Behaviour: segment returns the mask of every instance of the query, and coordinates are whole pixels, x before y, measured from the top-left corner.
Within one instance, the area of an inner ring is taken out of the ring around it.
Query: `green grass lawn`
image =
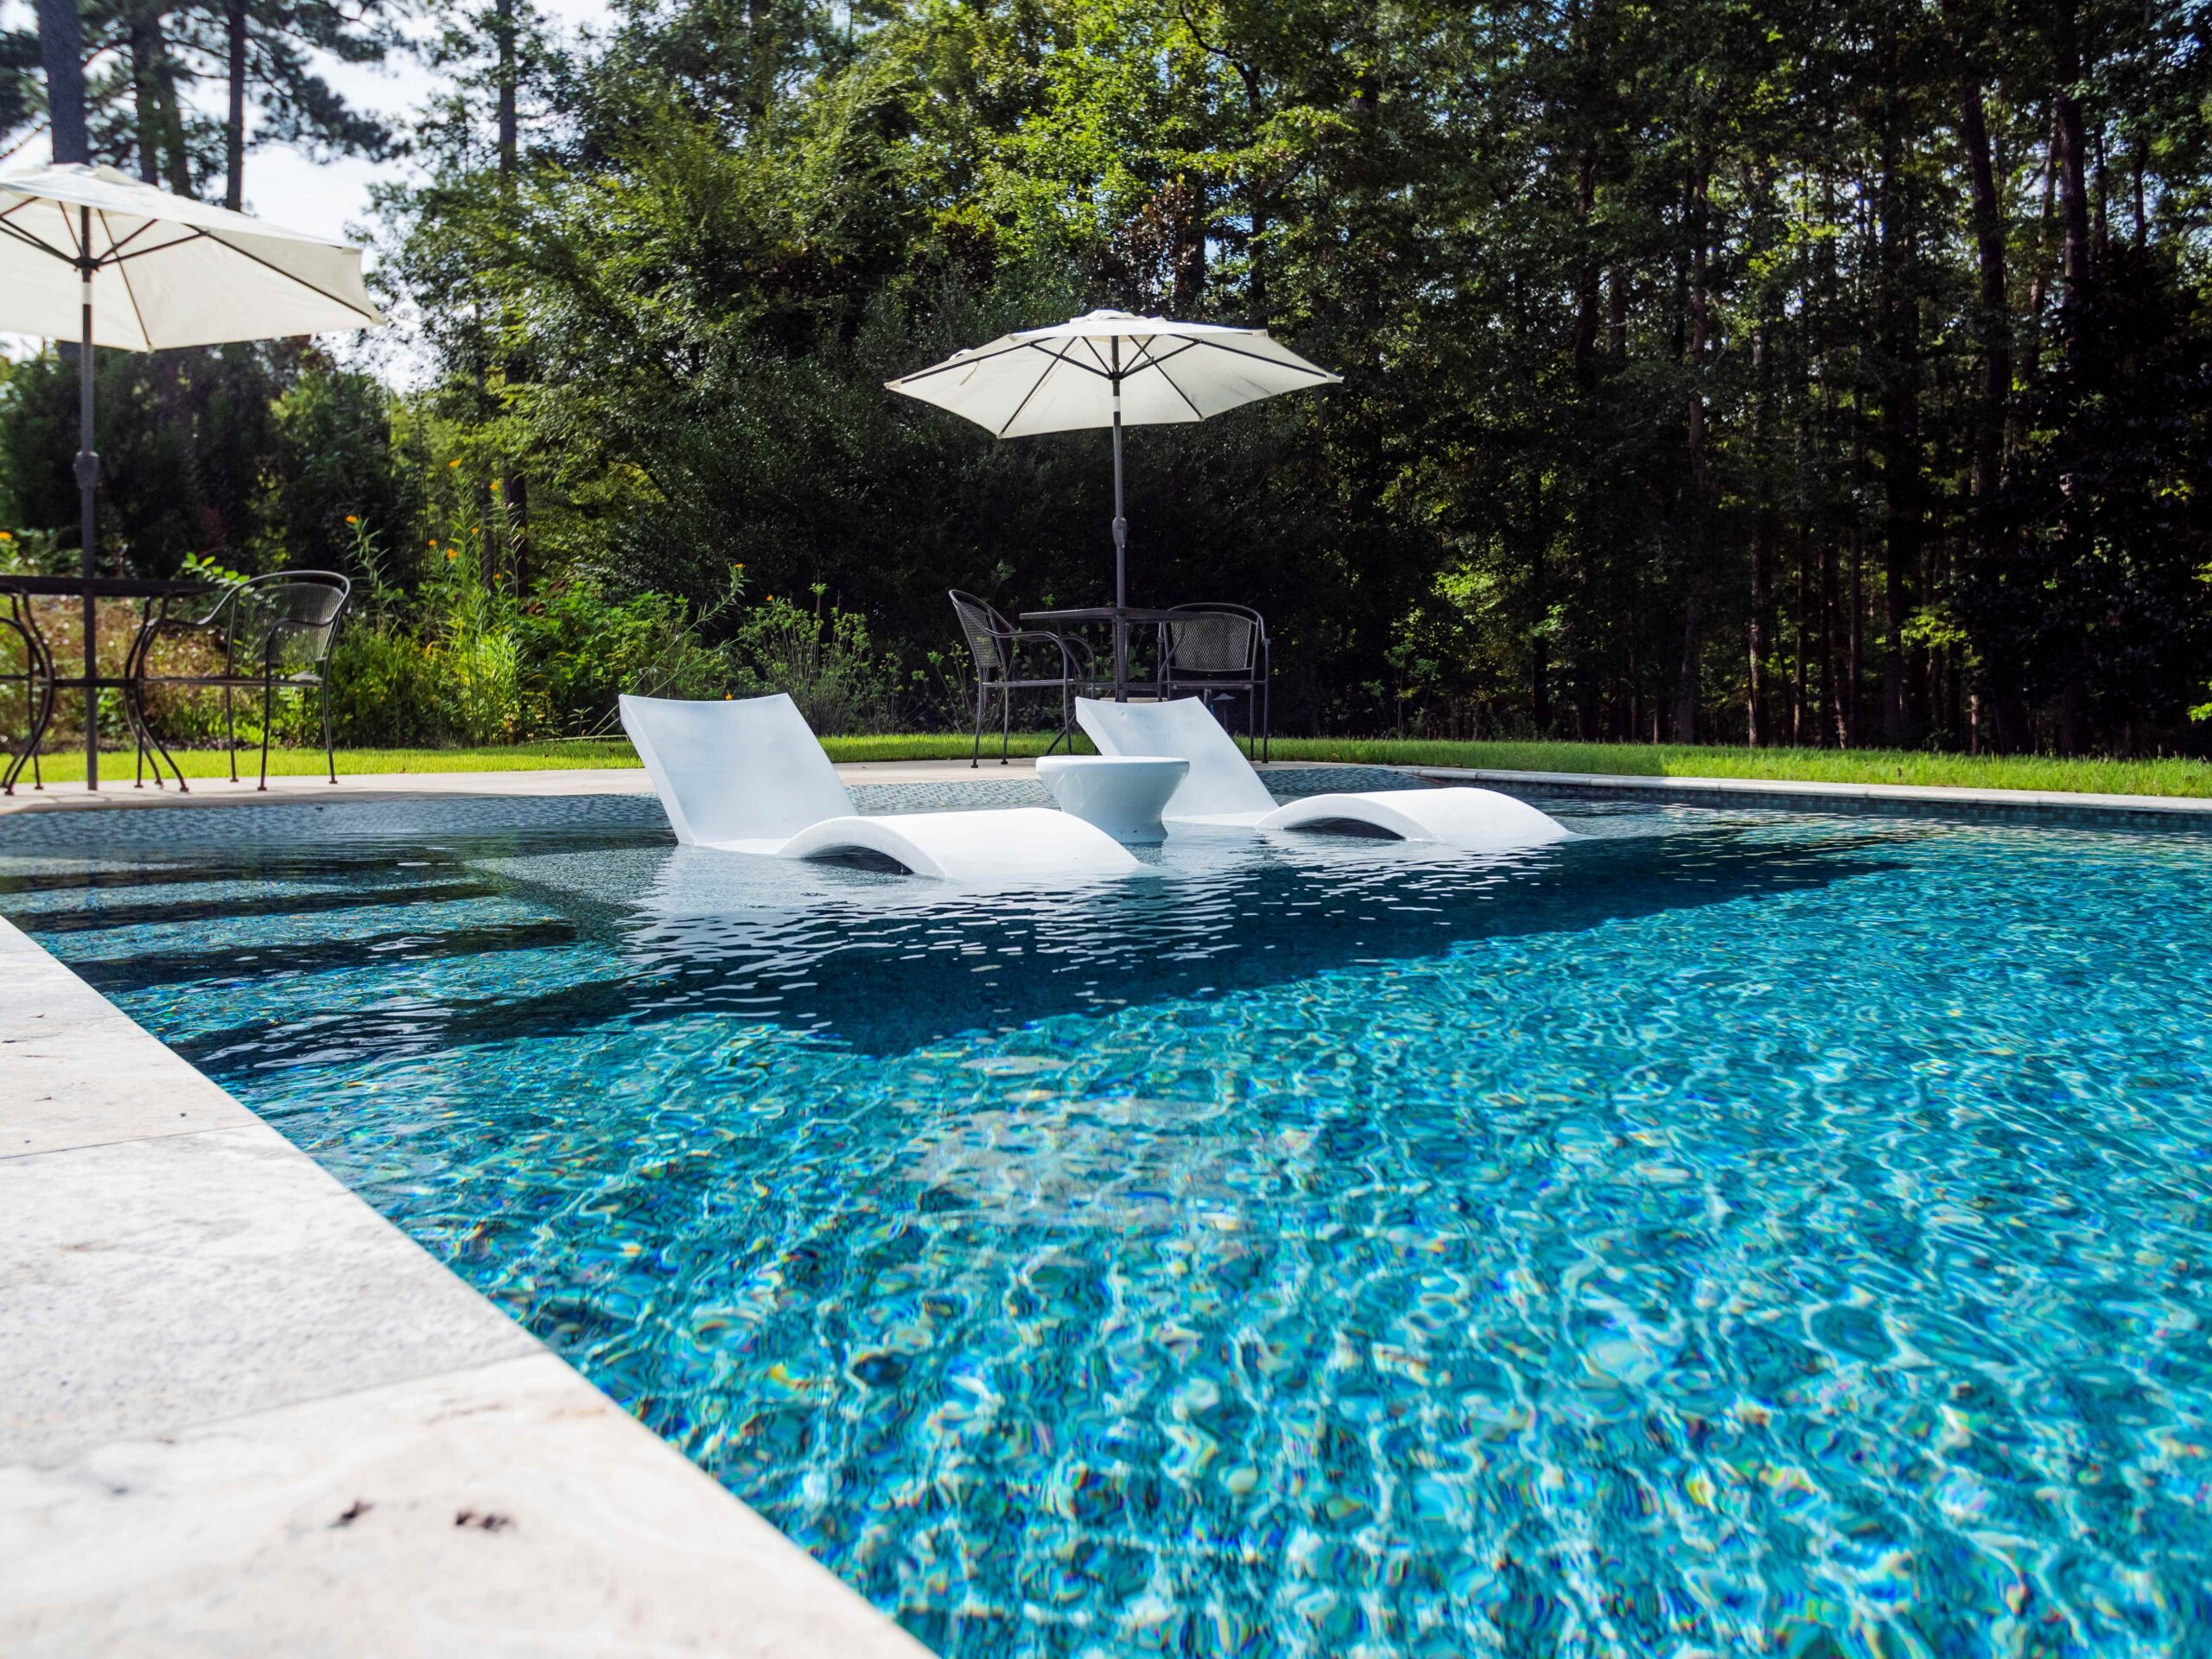
[[[2212,798],[2212,762],[2173,759],[2134,760],[2034,756],[1972,756],[1888,750],[1848,751],[1548,742],[1469,742],[1340,739],[1279,739],[1273,747],[1275,759],[1541,772],[1915,785]],[[348,775],[628,766],[639,764],[626,741],[533,743],[485,749],[340,751],[340,771]],[[829,738],[823,746],[837,761],[968,758],[971,740],[957,734]],[[322,768],[320,751],[296,749],[271,753],[271,775],[315,775]],[[228,766],[221,753],[198,750],[177,756],[188,779],[225,776]],[[80,781],[84,772],[80,753],[45,756],[48,781]],[[132,758],[126,753],[103,754],[103,781],[130,780]],[[1010,747],[1017,756],[1042,753],[1048,734],[1017,734]],[[239,756],[241,776],[251,776],[257,753]]]

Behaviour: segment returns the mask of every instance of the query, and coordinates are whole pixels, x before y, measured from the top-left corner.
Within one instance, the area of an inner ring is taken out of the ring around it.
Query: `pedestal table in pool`
[[[0,575],[0,599],[7,605],[0,626],[18,634],[27,657],[22,674],[0,676],[0,679],[20,678],[25,683],[29,732],[23,750],[12,755],[0,776],[0,793],[10,794],[26,765],[34,765],[39,745],[51,721],[59,691],[81,690],[86,695],[87,728],[96,728],[99,691],[113,688],[123,692],[123,709],[142,760],[152,754],[156,785],[162,786],[161,761],[167,759],[180,791],[187,790],[181,771],[150,728],[143,705],[146,657],[157,628],[175,601],[210,594],[216,589],[203,582],[69,576],[10,575]],[[63,678],[31,601],[41,597],[81,601],[90,619],[94,600],[130,599],[141,601],[140,620],[120,675],[86,674]],[[87,788],[98,787],[88,766]]]
[[[1189,761],[1179,757],[1122,756],[1046,756],[1037,762],[1039,776],[1063,810],[1090,823],[1117,841],[1135,844],[1157,843],[1166,838],[1161,813],[1189,772]]]

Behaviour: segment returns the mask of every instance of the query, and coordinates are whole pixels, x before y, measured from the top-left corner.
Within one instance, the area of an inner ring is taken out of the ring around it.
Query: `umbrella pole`
[[[1122,424],[1118,389],[1115,394],[1113,416],[1114,514],[1112,527],[1116,555],[1116,608],[1126,607],[1125,563],[1127,527],[1123,506]]]
[[[1114,633],[1116,702],[1127,702],[1127,624],[1121,613],[1126,607],[1126,524],[1123,499],[1122,429],[1120,339],[1115,336],[1109,341],[1112,397],[1112,431],[1114,493],[1114,515],[1112,524],[1116,564],[1116,614]]]
[[[92,281],[94,266],[91,251],[90,207],[80,207],[79,267],[82,282],[79,372],[80,443],[73,467],[80,494],[80,571],[86,582],[82,614],[86,717],[85,738],[87,789],[98,789],[98,691],[96,686],[96,613],[90,584],[95,574],[95,494],[99,476],[99,460],[94,449],[93,421],[94,403]]]

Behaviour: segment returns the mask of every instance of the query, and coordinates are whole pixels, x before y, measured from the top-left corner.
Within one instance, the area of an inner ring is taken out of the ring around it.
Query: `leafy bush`
[[[596,583],[579,582],[544,593],[541,609],[519,618],[518,635],[525,666],[530,725],[538,734],[595,735],[614,729],[619,693],[687,698],[718,697],[731,689],[734,678],[728,657],[698,636],[742,594],[742,567],[733,569],[724,598],[695,621],[688,619],[683,601],[671,594],[647,591],[620,603],[607,599]]]
[[[749,610],[741,622],[731,649],[736,659],[737,685],[747,696],[783,691],[790,695],[818,735],[874,734],[898,729],[898,664],[876,654],[864,617],[824,605],[824,588],[817,585],[812,611],[776,596]]]
[[[343,746],[367,747],[436,747],[451,741],[454,734],[448,716],[449,702],[435,654],[412,633],[378,619],[353,624],[340,630],[333,654],[328,680],[336,739]]]

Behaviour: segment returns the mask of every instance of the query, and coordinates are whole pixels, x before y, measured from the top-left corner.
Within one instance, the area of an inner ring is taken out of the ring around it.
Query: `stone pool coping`
[[[1540,772],[1294,761],[1272,763],[1272,771],[1332,770],[1389,772],[1440,784],[1462,783],[1556,797],[1821,811],[1855,810],[2107,828],[2212,828],[2212,799],[1913,785]],[[190,794],[113,784],[95,793],[70,784],[0,798],[0,817],[11,813],[448,797],[536,797],[649,794],[652,787],[641,767],[499,772],[345,774],[335,787],[319,777],[274,779],[264,793],[249,779],[235,786],[225,779],[193,779]],[[1016,760],[1002,766],[987,758],[980,769],[957,760],[842,763],[836,769],[848,785],[1013,781],[1034,779],[1034,760]]]
[[[211,1653],[821,1656],[920,1659],[925,1649],[263,1122],[4,920],[0,920],[0,1651],[14,1656]]]
[[[1822,811],[1858,810],[1962,817],[1985,821],[2127,828],[2212,827],[2212,798],[1785,780],[1561,773],[1465,768],[1408,767],[1401,769],[1432,782],[1471,784],[1570,798],[1617,799],[1626,797],[1672,804],[1742,805]]]

